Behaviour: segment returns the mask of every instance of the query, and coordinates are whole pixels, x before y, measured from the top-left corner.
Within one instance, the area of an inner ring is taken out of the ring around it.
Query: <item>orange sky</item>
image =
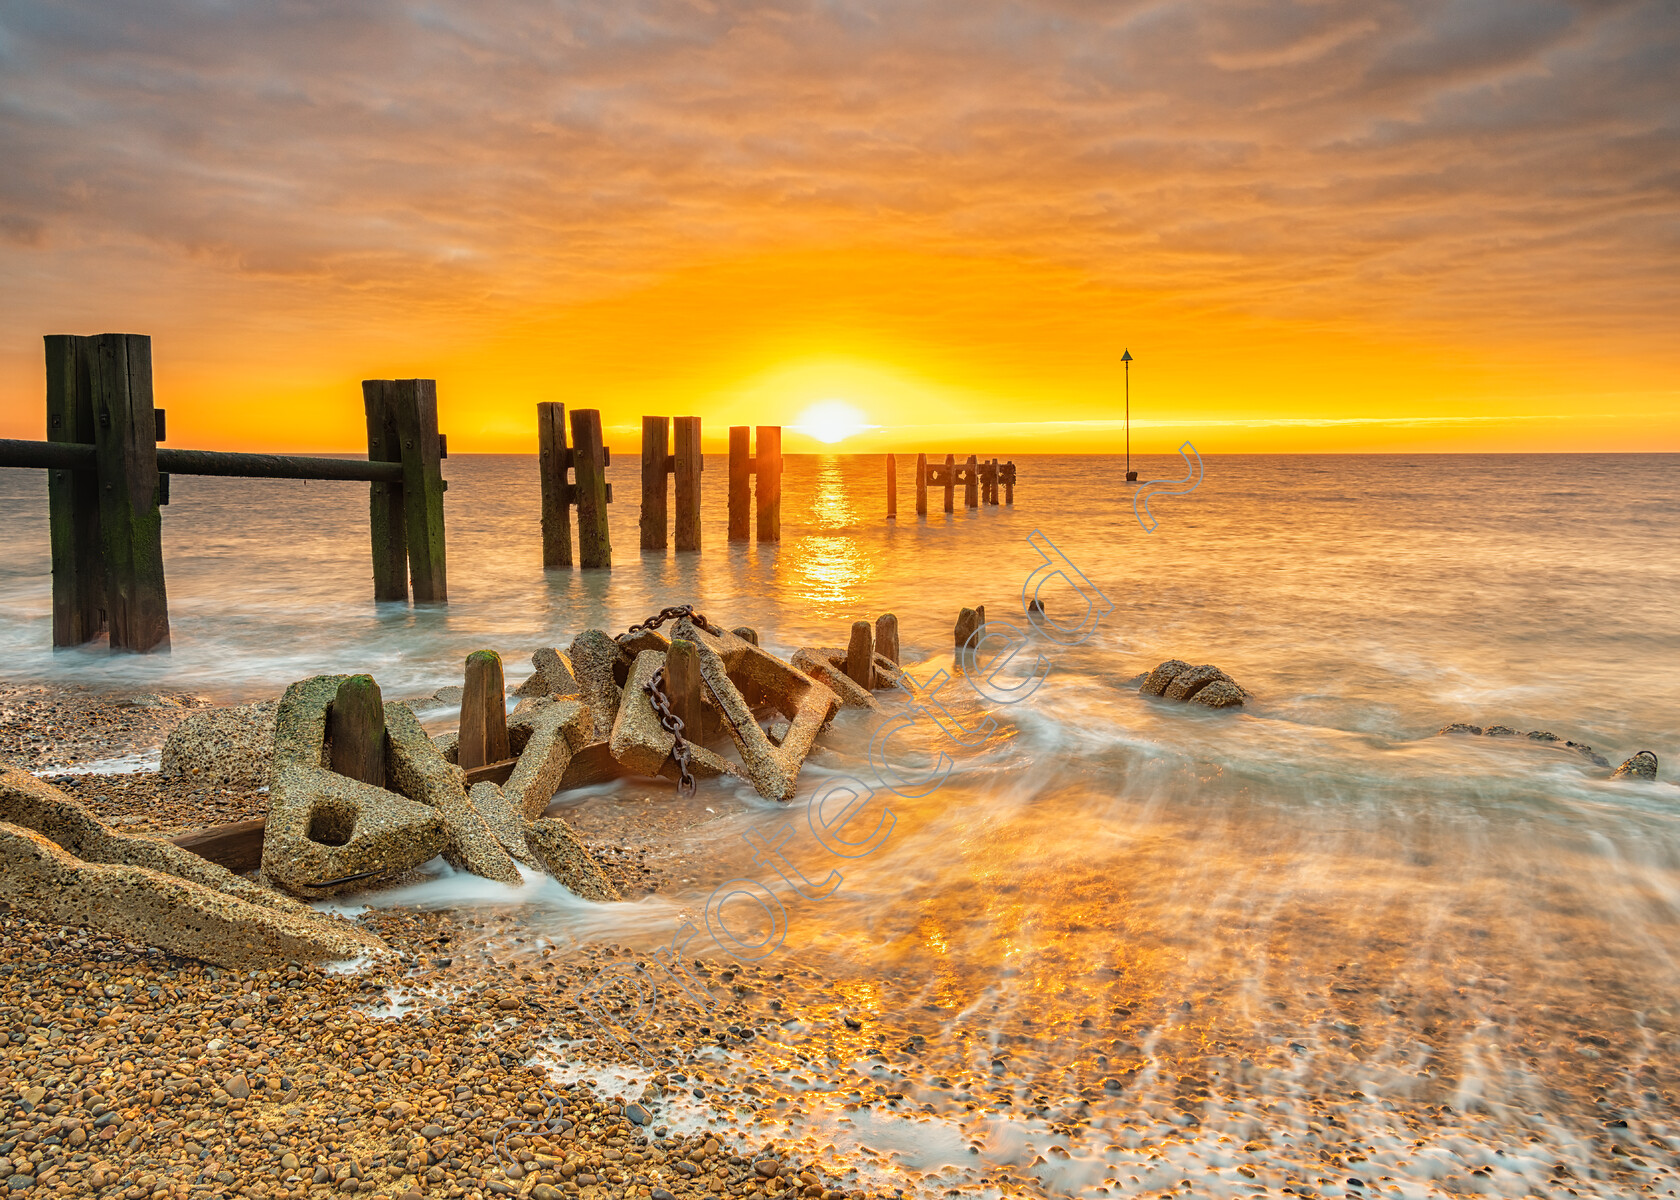
[[[149,332],[173,446],[310,450],[365,449],[357,381],[370,376],[435,376],[452,451],[532,451],[537,400],[602,408],[610,442],[631,449],[641,413],[702,414],[712,449],[732,422],[796,425],[814,403],[844,401],[868,425],[836,450],[1114,451],[1122,445],[1120,350],[1132,349],[1133,450],[1271,451],[1680,450],[1680,204],[1675,187],[1677,19],[1664,3],[1119,3],[761,3],[631,0],[541,10],[493,1],[340,14],[241,4],[204,12],[144,0],[131,6],[72,5],[0,16],[0,318],[0,437],[41,437],[43,333]],[[788,451],[819,446],[790,428]]]

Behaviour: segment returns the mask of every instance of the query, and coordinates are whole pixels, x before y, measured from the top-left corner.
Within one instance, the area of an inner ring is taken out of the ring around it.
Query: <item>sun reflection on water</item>
[[[805,521],[818,531],[798,538],[782,555],[789,569],[793,593],[821,618],[856,617],[861,590],[876,575],[875,561],[849,532],[859,518],[847,492],[837,456],[822,459]]]

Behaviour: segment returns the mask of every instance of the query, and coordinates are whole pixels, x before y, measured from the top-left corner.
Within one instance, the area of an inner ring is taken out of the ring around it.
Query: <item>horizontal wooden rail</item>
[[[365,460],[158,448],[156,455],[159,471],[179,475],[327,480],[402,483],[403,469],[400,462],[372,462]],[[96,470],[96,448],[91,444],[0,439],[0,467],[87,470]]]

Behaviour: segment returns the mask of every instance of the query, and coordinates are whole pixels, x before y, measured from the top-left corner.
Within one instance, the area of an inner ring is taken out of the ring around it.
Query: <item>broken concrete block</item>
[[[740,626],[731,631],[735,636],[755,646],[761,645],[758,633],[753,627]]]
[[[42,834],[77,859],[96,864],[135,866],[170,875],[216,890],[244,901],[284,912],[299,913],[313,911],[295,900],[238,875],[187,850],[156,839],[115,833],[54,786],[20,769],[0,763],[0,820]]]
[[[0,823],[0,893],[15,911],[37,920],[84,927],[226,967],[264,967],[290,960],[329,962],[390,953],[383,943],[345,921],[298,906],[294,910],[256,904],[178,876],[137,866],[84,862],[36,831]]]
[[[570,658],[582,701],[588,705],[593,726],[588,742],[609,741],[621,697],[621,690],[614,669],[623,652],[618,643],[600,629],[588,629],[579,634],[570,647]]]
[[[812,676],[736,636],[719,630],[702,630],[683,617],[672,634],[696,643],[702,677],[725,717],[728,728],[741,753],[748,778],[764,798],[784,801],[793,798],[802,764],[820,730],[839,708],[838,696]],[[780,747],[771,744],[742,695],[743,686],[751,686],[790,721],[789,731]]]
[[[874,709],[877,705],[872,695],[849,676],[844,667],[847,656],[845,649],[807,647],[795,652],[791,664],[821,683],[834,693],[844,707],[852,707]]]
[[[189,716],[170,733],[161,751],[160,774],[165,778],[193,777],[206,783],[255,788],[269,785],[275,717],[277,702],[271,700],[235,707],[209,709]]]
[[[1213,708],[1221,708],[1241,706],[1244,701],[1244,694],[1241,688],[1233,682],[1223,679],[1216,679],[1197,690],[1190,698],[1190,702]]]
[[[520,746],[517,762],[511,775],[501,790],[522,820],[533,820],[540,816],[561,785],[569,764],[586,743],[593,722],[589,708],[579,700],[571,698],[557,699],[542,697],[520,702],[509,719],[510,735]]]
[[[391,703],[384,706],[389,749],[388,770],[393,789],[407,798],[435,809],[441,817],[447,841],[441,853],[452,866],[499,882],[518,884],[522,878],[484,817],[471,802],[463,786],[460,773],[450,765],[426,735],[412,711],[405,704]]]
[[[1181,660],[1174,659],[1163,662],[1151,671],[1138,690],[1145,694],[1159,696],[1163,695],[1167,688],[1178,675],[1191,669],[1191,665]]]
[[[514,694],[519,697],[538,696],[558,696],[578,694],[579,686],[568,656],[557,649],[551,648],[540,648],[532,656],[533,674],[517,688]]]
[[[360,881],[324,888],[309,886],[371,871],[390,875],[419,865],[443,851],[449,840],[437,809],[399,794],[338,775],[326,767],[326,712],[345,676],[319,676],[290,685],[281,701],[276,718],[272,783],[262,862],[264,878],[300,895],[319,898],[366,884]],[[414,721],[406,706],[389,705],[385,713],[393,747],[397,741],[391,709],[400,708]],[[402,786],[394,752],[387,775]],[[428,740],[426,749],[438,753]]]
[[[1234,684],[1230,677],[1218,668],[1210,664],[1203,664],[1177,674],[1162,694],[1166,699],[1188,701],[1203,688],[1216,681]]]
[[[644,651],[651,650],[663,653],[669,650],[669,638],[657,629],[646,629],[620,635],[616,640],[623,657],[621,661],[633,662],[635,657]]]
[[[551,876],[581,898],[599,902],[614,902],[621,898],[568,824],[559,818],[544,818],[530,823],[525,830],[525,840],[532,853]]]
[[[675,744],[675,736],[661,725],[659,716],[644,687],[662,682],[667,655],[652,649],[640,652],[635,659],[623,693],[609,743],[614,758],[629,771],[643,775],[656,775]]]
[[[490,782],[480,782],[471,788],[467,796],[474,807],[483,817],[498,842],[512,859],[531,867],[541,869],[541,862],[535,858],[525,840],[526,821],[500,786]]]
[[[1634,778],[1644,780],[1656,780],[1659,763],[1655,754],[1649,751],[1640,751],[1619,765],[1611,778]]]

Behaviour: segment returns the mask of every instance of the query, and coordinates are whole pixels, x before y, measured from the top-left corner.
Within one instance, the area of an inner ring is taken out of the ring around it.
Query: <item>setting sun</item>
[[[802,412],[793,428],[822,443],[833,444],[873,426],[866,423],[863,412],[840,400],[826,400],[813,405]]]

